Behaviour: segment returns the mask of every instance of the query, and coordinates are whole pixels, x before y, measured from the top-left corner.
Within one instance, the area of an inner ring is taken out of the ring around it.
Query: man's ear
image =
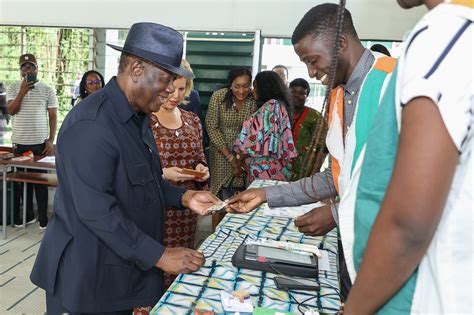
[[[130,64],[130,69],[129,74],[132,81],[136,83],[141,75],[142,75],[145,69],[145,67],[142,61],[137,59],[134,59]]]
[[[341,35],[340,42],[340,51],[343,52],[347,50],[348,46],[348,38],[346,34],[342,33]]]

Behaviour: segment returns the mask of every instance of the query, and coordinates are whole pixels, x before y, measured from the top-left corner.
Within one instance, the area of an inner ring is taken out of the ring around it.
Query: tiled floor
[[[30,282],[29,277],[44,231],[40,230],[37,223],[29,226],[25,229],[8,227],[8,239],[0,241],[0,314],[44,314],[45,310],[44,295],[44,291],[38,288]]]
[[[44,291],[31,283],[29,277],[44,231],[40,230],[37,223],[28,226],[27,229],[7,227],[8,239],[4,240],[0,240],[0,314],[45,314],[45,304]],[[211,217],[202,217],[198,222],[196,237],[196,245],[200,244],[211,232]]]

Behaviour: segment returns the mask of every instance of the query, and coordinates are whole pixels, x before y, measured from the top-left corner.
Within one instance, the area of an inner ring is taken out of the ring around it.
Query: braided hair
[[[312,137],[311,142],[302,167],[300,171],[299,178],[308,177],[319,171],[323,162],[323,156],[325,156],[325,140],[323,136],[327,130],[327,122],[332,88],[335,82],[340,50],[341,37],[343,33],[358,38],[357,34],[354,28],[351,15],[349,11],[345,9],[346,0],[341,0],[339,5],[329,3],[316,6],[307,12],[296,28],[292,36],[293,46],[308,35],[321,38],[330,39],[332,35],[334,36],[332,42],[333,44],[330,70],[328,76],[328,85],[321,111],[323,114],[324,119],[321,120]],[[311,181],[312,189],[308,190],[303,186],[304,192],[309,196],[318,200],[320,199],[317,192],[314,181]],[[332,181],[332,178],[327,178],[326,181]]]

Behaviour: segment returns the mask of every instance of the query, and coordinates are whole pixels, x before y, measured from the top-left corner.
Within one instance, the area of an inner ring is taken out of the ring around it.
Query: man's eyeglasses
[[[24,63],[26,64],[21,65],[21,70],[25,71],[30,70],[35,71],[37,67],[33,64],[29,63]]]
[[[97,80],[86,80],[86,83],[90,85],[101,85],[102,81],[99,79]]]

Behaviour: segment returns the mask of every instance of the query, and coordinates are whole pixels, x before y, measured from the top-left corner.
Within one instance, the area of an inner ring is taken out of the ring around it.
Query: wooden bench
[[[17,171],[12,173],[7,174],[6,181],[23,183],[25,184],[38,184],[50,186],[57,187],[57,174],[44,173],[28,172],[21,171]],[[23,190],[23,228],[27,227],[26,226],[26,197],[27,191],[25,187]],[[12,217],[13,220],[13,214]]]
[[[50,186],[57,187],[57,175],[55,174],[46,173],[24,172],[17,171],[7,175],[7,181],[26,183],[36,184],[40,184]]]
[[[15,171],[11,173],[6,172],[10,169],[22,168],[23,169],[37,169],[49,171],[55,171],[55,163],[45,162],[38,162],[44,157],[40,156],[35,156],[34,159],[30,159],[26,161],[19,161],[15,159],[0,159],[0,172],[1,172],[0,178],[3,182],[3,186],[6,187],[7,182],[14,183],[12,182],[23,183],[24,185],[31,184],[38,184],[53,187],[57,187],[58,183],[56,174],[41,173],[21,171]],[[7,188],[2,193],[4,198],[2,206],[3,230],[3,239],[7,238],[6,228],[7,204],[6,206],[7,194]],[[23,227],[26,227],[26,201],[27,189],[23,189]],[[10,213],[13,225],[14,220],[13,201],[13,188],[11,191],[11,200]],[[4,147],[0,146],[0,155],[7,154],[12,151],[12,147]],[[5,175],[4,179],[1,175]]]

